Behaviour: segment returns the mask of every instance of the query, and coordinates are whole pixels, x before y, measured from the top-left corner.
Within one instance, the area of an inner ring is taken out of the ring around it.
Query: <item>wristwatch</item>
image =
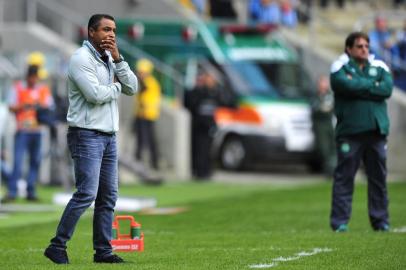
[[[119,59],[115,60],[113,60],[113,63],[117,64],[123,61],[124,61],[124,59],[122,55],[120,53]]]

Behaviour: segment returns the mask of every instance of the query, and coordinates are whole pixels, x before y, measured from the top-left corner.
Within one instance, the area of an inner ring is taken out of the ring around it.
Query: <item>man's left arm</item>
[[[373,87],[370,91],[371,94],[377,97],[382,99],[386,99],[390,97],[392,93],[393,87],[393,82],[392,75],[384,69],[382,69],[380,78],[376,81]]]
[[[138,90],[138,82],[137,78],[130,68],[129,67],[128,63],[123,60],[120,62],[115,64],[115,69],[114,71],[115,75],[121,84],[122,88],[121,90],[123,94],[130,95],[134,95]]]

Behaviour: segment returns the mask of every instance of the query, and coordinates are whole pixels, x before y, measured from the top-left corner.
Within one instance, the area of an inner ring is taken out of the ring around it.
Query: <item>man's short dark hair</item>
[[[99,27],[101,19],[108,19],[114,21],[115,21],[114,17],[110,16],[112,15],[104,14],[95,14],[91,16],[88,23],[88,31],[91,29],[95,30]]]
[[[347,37],[345,41],[345,52],[347,48],[351,48],[353,47],[356,40],[360,38],[362,38],[366,40],[369,44],[369,37],[366,33],[362,32],[351,32]]]
[[[34,76],[38,76],[38,72],[39,68],[37,65],[29,65],[27,69],[27,73],[26,74],[27,78],[30,77]]]

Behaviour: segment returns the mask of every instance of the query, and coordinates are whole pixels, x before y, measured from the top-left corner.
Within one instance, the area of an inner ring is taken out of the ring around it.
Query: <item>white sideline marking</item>
[[[126,211],[130,212],[139,211],[148,208],[155,208],[157,204],[157,200],[155,198],[141,197],[126,197],[120,196],[117,200],[115,207],[115,211]],[[68,203],[72,196],[72,193],[56,193],[53,197],[53,202],[58,205],[62,205],[64,206]],[[94,208],[94,203],[90,206]]]
[[[298,259],[295,257],[279,257],[272,260],[275,261],[284,262],[287,261],[292,261]]]
[[[394,227],[393,232],[398,233],[406,233],[406,226],[403,226],[405,227],[395,228]]]
[[[272,259],[272,262],[268,264],[259,264],[249,265],[249,268],[256,269],[271,268],[276,266],[279,264],[276,262],[285,262],[290,261],[297,260],[303,257],[312,256],[318,254],[318,253],[329,252],[333,251],[332,249],[328,248],[314,248],[311,252],[302,251],[298,253],[293,256],[287,257],[279,257]]]
[[[265,264],[251,265],[248,267],[256,269],[270,268],[279,265],[276,263],[271,263],[269,264]]]

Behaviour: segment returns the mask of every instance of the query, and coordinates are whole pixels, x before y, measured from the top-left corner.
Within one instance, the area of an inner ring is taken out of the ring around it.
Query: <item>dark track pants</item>
[[[196,178],[201,179],[206,179],[210,178],[213,172],[211,152],[210,152],[212,144],[213,139],[208,130],[200,127],[195,126],[192,131],[192,166],[193,174]]]
[[[374,229],[380,228],[385,224],[389,225],[388,204],[388,199],[386,183],[387,170],[386,167],[387,150],[386,137],[376,133],[365,133],[338,138],[337,141],[337,149],[338,163],[334,173],[334,178],[332,198],[332,207],[330,219],[330,225],[334,231],[339,225],[348,223],[351,215],[351,209],[355,175],[360,165],[361,160],[363,161],[368,181],[368,211],[371,224]]]
[[[142,160],[142,154],[145,148],[148,152],[149,150],[151,168],[158,170],[158,154],[157,143],[155,137],[155,121],[152,121],[140,118],[137,118],[135,121],[137,138],[136,143],[136,151],[135,155],[137,160]]]

